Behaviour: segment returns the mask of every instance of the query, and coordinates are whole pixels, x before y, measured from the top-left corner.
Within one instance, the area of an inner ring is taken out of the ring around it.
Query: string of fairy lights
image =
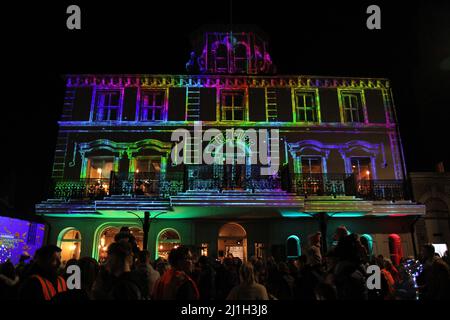
[[[409,259],[404,263],[404,266],[405,270],[411,279],[413,283],[416,294],[416,300],[419,300],[419,293],[417,281],[417,277],[421,274],[423,270],[423,266],[420,262],[419,260]]]

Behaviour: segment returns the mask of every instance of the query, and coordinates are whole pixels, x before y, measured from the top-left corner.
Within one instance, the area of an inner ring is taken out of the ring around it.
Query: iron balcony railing
[[[149,196],[167,198],[168,196],[175,195],[184,190],[183,172],[171,172],[167,173],[155,172],[150,172],[128,173],[123,174],[112,171],[111,176],[110,193],[113,195],[132,195]]]
[[[277,173],[277,174],[268,176],[262,175],[260,170],[261,166],[254,165],[250,166],[240,165],[225,165],[221,166],[207,165],[190,165],[184,170],[185,178],[185,189],[188,190],[249,190],[281,190],[281,175]]]
[[[298,194],[306,196],[310,195],[343,196],[355,196],[367,200],[410,200],[411,198],[406,180],[356,180],[353,174],[342,174],[328,173],[326,174],[291,174],[285,185],[285,189]]]
[[[338,196],[347,195],[355,195],[355,183],[354,176],[350,174],[340,174],[328,173],[326,174],[314,173],[308,174],[295,174],[291,175],[290,185],[287,186],[287,189],[300,195],[324,195]]]
[[[356,182],[356,196],[369,200],[411,200],[411,195],[410,195],[408,186],[406,181],[400,180],[360,180]]]
[[[50,198],[63,199],[88,199],[95,200],[102,199],[110,194],[110,180],[105,178],[94,179],[89,178],[85,179],[58,179],[53,181],[53,186],[51,191]]]
[[[210,166],[197,165],[188,167],[181,171],[164,173],[158,172],[120,173],[112,172],[109,179],[89,179],[55,180],[50,198],[73,199],[85,199],[96,200],[112,195],[133,195],[166,198],[188,190],[222,191],[227,190],[265,191],[282,190],[302,196],[316,195],[321,196],[353,196],[369,200],[406,200],[410,199],[406,182],[401,180],[356,180],[353,174],[329,173],[293,174],[284,168],[278,174],[267,176],[260,174],[259,168],[240,168],[224,167],[219,170]]]

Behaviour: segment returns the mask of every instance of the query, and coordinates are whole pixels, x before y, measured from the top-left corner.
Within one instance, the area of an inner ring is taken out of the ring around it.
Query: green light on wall
[[[348,218],[361,217],[365,216],[365,213],[359,212],[343,212],[339,213],[330,213],[329,216],[331,217],[344,218]]]
[[[361,234],[361,238],[365,238],[367,241],[368,251],[368,255],[371,256],[373,255],[373,239],[371,235],[367,234],[363,234],[362,236]]]
[[[310,218],[314,216],[313,215],[312,213],[299,212],[295,211],[287,211],[281,210],[280,212],[282,216],[282,217],[287,218],[293,218],[306,217]]]
[[[287,257],[292,259],[293,258],[298,258],[301,254],[301,250],[300,239],[298,236],[294,235],[290,235],[287,239],[286,241]],[[290,245],[288,244],[292,243],[293,241],[295,245],[295,252],[290,252]]]

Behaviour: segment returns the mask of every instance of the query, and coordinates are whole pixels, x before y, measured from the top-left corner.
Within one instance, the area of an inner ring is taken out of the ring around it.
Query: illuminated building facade
[[[414,253],[414,237],[411,228],[415,218],[425,213],[424,206],[414,203],[409,195],[390,83],[387,79],[278,75],[265,42],[253,33],[205,33],[202,48],[191,54],[185,75],[67,75],[63,114],[60,122],[53,169],[54,185],[50,199],[36,205],[36,209],[51,225],[49,240],[68,247],[63,252],[63,259],[87,255],[102,259],[106,247],[122,225],[131,226],[142,247],[142,226],[140,220],[146,210],[159,216],[151,222],[148,246],[153,255],[165,257],[170,249],[179,244],[190,245],[197,253],[221,257],[230,253],[245,259],[251,256],[297,257],[308,243],[308,235],[320,230],[325,235],[324,247],[332,245],[335,227],[343,224],[352,232],[359,233],[370,254],[381,254],[397,259]],[[233,137],[232,141],[224,140],[224,145],[230,142],[237,156],[240,152],[245,160],[243,164],[235,157],[229,162],[211,165],[203,164],[201,154],[189,151],[190,147],[201,144],[201,151],[208,147],[208,143],[186,138],[182,164],[172,161],[171,154],[174,144],[170,137],[177,128],[192,132],[195,124],[201,124],[204,129],[268,129],[269,134],[264,141],[277,151],[270,154],[270,161],[279,160],[279,170],[269,175],[262,175],[260,169],[265,165],[249,163],[248,159],[254,151],[245,137]],[[279,139],[274,138],[271,129],[279,129]]]

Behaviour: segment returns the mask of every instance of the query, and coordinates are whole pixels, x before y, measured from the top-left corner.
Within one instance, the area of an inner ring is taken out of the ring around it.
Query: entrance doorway
[[[237,223],[227,223],[220,228],[218,238],[218,249],[219,257],[223,258],[230,257],[237,257],[244,261],[247,259],[247,238],[245,229],[241,225]]]

